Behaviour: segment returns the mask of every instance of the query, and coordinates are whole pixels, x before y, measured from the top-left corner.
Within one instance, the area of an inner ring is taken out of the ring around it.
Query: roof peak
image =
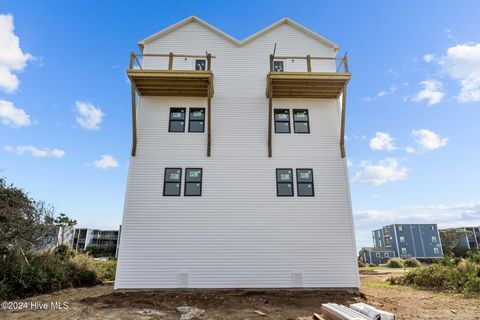
[[[339,49],[338,45],[315,32],[307,28],[293,20],[287,17],[285,17],[257,32],[249,36],[242,40],[239,40],[226,33],[207,22],[196,16],[192,15],[148,37],[141,40],[138,44],[141,49],[145,45],[191,22],[196,22],[234,44],[238,46],[242,46],[247,44],[283,24],[288,24],[300,31],[305,33],[317,40],[331,47],[335,50]]]

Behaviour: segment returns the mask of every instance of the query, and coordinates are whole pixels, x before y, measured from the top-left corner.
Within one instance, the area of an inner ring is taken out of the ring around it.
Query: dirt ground
[[[113,293],[113,285],[109,284],[89,288],[67,289],[51,294],[38,296],[24,300],[23,310],[0,310],[0,319],[147,319],[178,320],[181,314],[175,308],[186,305],[205,310],[204,319],[218,319],[239,320],[268,319],[301,320],[312,319],[313,312],[320,312],[321,303],[332,302],[344,304],[363,301],[384,310],[395,313],[400,320],[407,319],[480,319],[480,298],[469,298],[461,295],[441,293],[387,285],[385,281],[390,275],[361,275],[362,287],[360,296],[343,292],[333,292],[317,290],[195,290]],[[50,302],[68,302],[68,307],[61,310],[52,310]],[[40,309],[45,302],[48,309]],[[254,311],[261,311],[266,315],[260,315]]]

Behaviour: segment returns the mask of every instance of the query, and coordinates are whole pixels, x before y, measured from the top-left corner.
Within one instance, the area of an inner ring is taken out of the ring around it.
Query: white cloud
[[[65,151],[58,149],[50,149],[46,148],[40,149],[35,147],[31,145],[13,147],[8,145],[3,148],[7,152],[12,152],[18,155],[22,155],[26,153],[30,153],[33,157],[47,157],[60,158],[64,156],[65,155]]]
[[[90,165],[97,168],[105,170],[119,167],[119,162],[110,155],[102,155],[100,159],[98,160],[92,161],[94,162]]]
[[[93,104],[85,102],[80,101],[76,101],[76,108],[78,113],[76,117],[77,123],[84,128],[90,130],[98,130],[104,116],[105,115],[100,108],[95,107]]]
[[[380,132],[376,132],[376,135],[370,140],[369,145],[371,149],[377,151],[381,150],[385,150],[389,151],[396,150],[394,139],[387,133]]]
[[[425,129],[421,129],[417,130],[412,130],[411,135],[416,138],[415,141],[423,150],[428,151],[437,149],[446,146],[448,142],[449,138],[444,138],[432,131]]]
[[[402,88],[404,87],[408,87],[410,85],[406,82],[399,84],[394,84],[390,86],[386,89],[379,92],[373,97],[368,97],[364,98],[364,101],[371,102],[371,101],[375,101],[379,98],[385,97],[391,95],[392,95]]]
[[[435,56],[432,54],[426,54],[423,56],[423,60],[428,63],[433,61],[435,60]]]
[[[20,41],[14,32],[14,23],[13,16],[9,14],[0,15],[0,89],[8,93],[16,91],[19,85],[19,81],[15,72],[21,72],[26,66],[29,60],[33,59],[33,56],[28,53],[24,53],[20,47]]]
[[[480,101],[480,43],[475,44],[462,44],[451,47],[447,50],[446,55],[440,59],[439,63],[446,74],[453,79],[459,81],[461,87],[460,92],[457,98],[460,102],[475,102]]]
[[[431,106],[440,103],[443,99],[445,95],[443,91],[443,85],[440,81],[431,79],[433,80],[425,80],[420,82],[420,84],[424,89],[417,93],[411,100],[415,102],[420,102],[426,99],[428,106]]]
[[[412,154],[416,152],[416,149],[410,146],[407,146],[405,149],[406,152],[410,154]]]
[[[30,117],[24,110],[19,108],[15,107],[13,103],[9,101],[4,100],[0,100],[0,122],[5,125],[13,126],[14,127],[18,127],[27,126],[31,124]]]
[[[388,182],[392,182],[402,180],[406,180],[408,177],[408,173],[410,169],[400,166],[398,160],[394,158],[385,158],[387,159],[381,160],[374,164],[368,161],[361,161],[360,168],[352,180],[352,183],[365,184],[371,184],[376,186],[384,184]]]

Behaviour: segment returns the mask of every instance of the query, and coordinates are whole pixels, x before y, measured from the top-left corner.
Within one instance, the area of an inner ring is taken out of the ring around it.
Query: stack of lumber
[[[379,310],[365,303],[361,303],[351,304],[350,307],[345,306],[333,303],[326,303],[328,304],[323,304],[321,309],[323,316],[326,320],[395,320],[395,315],[391,313]]]

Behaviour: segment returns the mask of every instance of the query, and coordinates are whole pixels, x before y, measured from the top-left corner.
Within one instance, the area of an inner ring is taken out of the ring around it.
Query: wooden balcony
[[[130,67],[127,71],[127,75],[139,95],[144,96],[170,96],[193,97],[211,97],[213,94],[213,74],[211,70],[211,54],[201,55],[159,54],[138,54],[132,53],[130,59]],[[176,70],[174,64],[174,58],[189,58],[202,60],[204,64],[198,67],[192,65],[192,70]],[[164,70],[160,69],[145,68],[140,61],[138,57],[150,59],[155,59],[155,58],[168,60],[168,69]]]
[[[133,157],[136,155],[137,137],[136,122],[136,95],[143,96],[155,96],[202,97],[206,98],[207,108],[207,156],[211,155],[211,99],[214,93],[213,84],[213,74],[211,70],[211,61],[215,57],[208,53],[204,55],[166,54],[139,54],[131,53],[129,69],[127,71],[127,75],[131,82],[132,112],[132,149],[131,153]],[[193,59],[194,63],[190,64],[190,68],[180,68],[176,69],[175,58],[182,60]],[[163,61],[151,61],[157,59]]]
[[[299,57],[287,56],[276,56],[270,55],[270,71],[267,77],[267,97],[278,98],[315,98],[338,99],[352,76],[348,71],[348,65],[346,55],[342,58],[320,57],[303,56]],[[291,72],[287,70],[281,71],[274,71],[274,61],[291,60],[306,60],[306,68],[305,72]],[[318,70],[312,71],[312,60],[335,61],[340,61],[338,67],[335,62],[336,71],[323,72]]]
[[[348,63],[346,54],[341,58],[327,57],[297,56],[275,56],[273,53],[270,57],[270,69],[267,75],[267,82],[266,95],[269,100],[268,141],[268,156],[272,158],[272,138],[273,98],[303,98],[326,99],[337,99],[342,98],[341,111],[341,130],[339,140],[341,158],[345,158],[345,146],[344,141],[346,109],[346,93],[347,85],[351,77],[351,74],[348,69]],[[305,71],[289,71],[285,69],[284,61],[305,60]],[[325,66],[319,70],[312,70],[312,61],[316,62],[321,61],[328,62]]]

